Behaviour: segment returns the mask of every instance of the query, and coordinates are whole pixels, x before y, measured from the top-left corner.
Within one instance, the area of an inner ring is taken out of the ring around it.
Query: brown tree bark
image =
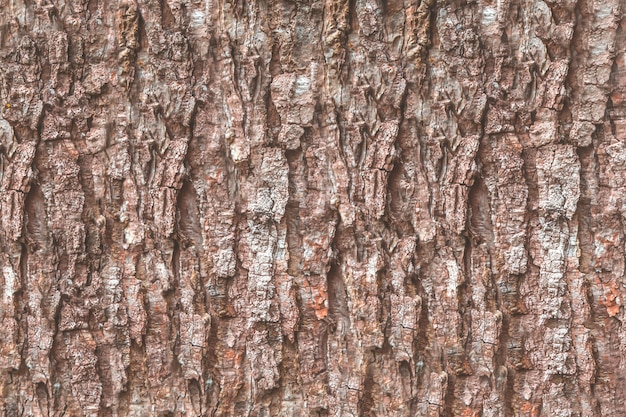
[[[626,416],[625,243],[626,191],[626,11],[621,0],[448,0],[247,0],[0,0],[0,321],[0,416]]]

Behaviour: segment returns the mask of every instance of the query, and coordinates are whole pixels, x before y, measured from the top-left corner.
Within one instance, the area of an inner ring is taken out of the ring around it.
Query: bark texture
[[[623,0],[300,0],[0,0],[0,415],[21,416],[626,416],[626,276],[626,13]]]

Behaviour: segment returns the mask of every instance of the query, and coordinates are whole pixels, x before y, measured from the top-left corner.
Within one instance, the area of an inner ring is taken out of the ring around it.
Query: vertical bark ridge
[[[619,0],[461,2],[352,0],[292,1],[161,0],[79,1],[46,3],[0,0],[0,207],[0,314],[4,331],[0,343],[0,414],[41,416],[312,415],[372,416],[447,415],[623,415],[624,215],[624,10]]]

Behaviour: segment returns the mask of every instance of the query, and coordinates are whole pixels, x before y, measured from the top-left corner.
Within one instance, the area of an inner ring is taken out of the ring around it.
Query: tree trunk
[[[621,0],[438,1],[432,0],[136,0],[0,0],[0,321],[0,416],[622,416],[626,414],[625,246],[626,242],[626,11]]]

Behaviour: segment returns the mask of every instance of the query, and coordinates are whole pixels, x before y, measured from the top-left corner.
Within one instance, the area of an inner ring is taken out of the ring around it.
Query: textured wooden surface
[[[620,0],[489,1],[381,0],[262,1],[186,0],[0,0],[0,416],[21,416],[622,416],[626,415],[625,243],[626,191],[626,4]]]

